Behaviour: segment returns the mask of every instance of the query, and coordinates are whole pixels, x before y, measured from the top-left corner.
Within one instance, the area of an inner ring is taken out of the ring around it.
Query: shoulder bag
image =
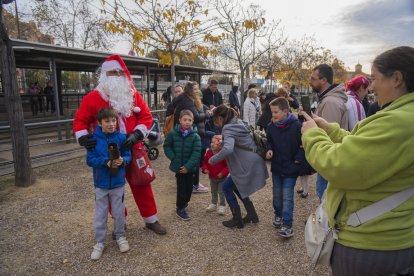
[[[330,265],[330,260],[334,244],[338,237],[338,230],[328,225],[328,218],[325,205],[326,201],[326,193],[325,191],[321,204],[317,207],[316,211],[311,214],[308,219],[305,228],[305,242],[308,256],[311,257],[312,263],[316,265],[319,264]],[[355,227],[380,216],[397,207],[409,199],[414,195],[414,187],[399,192],[352,213],[347,220],[347,225]]]

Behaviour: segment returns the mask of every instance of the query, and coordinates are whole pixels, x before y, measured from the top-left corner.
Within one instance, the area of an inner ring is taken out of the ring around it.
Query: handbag
[[[326,203],[326,191],[322,198],[322,202],[317,208],[309,217],[306,223],[305,228],[305,242],[308,256],[311,257],[312,264],[320,264],[329,265],[332,252],[335,241],[338,237],[338,232],[334,227],[329,227],[328,222],[328,218],[325,205]]]
[[[168,133],[172,131],[174,127],[174,113],[171,115],[166,117],[165,120],[163,127],[163,133],[164,137],[166,137]]]
[[[317,207],[316,211],[309,216],[305,228],[305,243],[308,256],[312,258],[312,263],[316,265],[319,264],[329,265],[332,252],[335,241],[338,239],[338,230],[333,227],[329,227],[325,204],[326,204],[326,191],[322,198],[321,204]],[[357,227],[366,222],[378,217],[395,208],[414,196],[414,187],[396,193],[381,200],[365,207],[351,214],[347,221],[347,226]]]
[[[132,158],[130,164],[126,168],[126,177],[130,185],[147,185],[151,183],[156,177],[155,172],[150,163],[150,161],[146,151],[142,146],[138,147],[132,147]]]

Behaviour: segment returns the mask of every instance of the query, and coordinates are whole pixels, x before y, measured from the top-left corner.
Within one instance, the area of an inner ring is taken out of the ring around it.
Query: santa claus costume
[[[99,109],[110,106],[118,112],[117,125],[120,132],[126,134],[131,145],[137,143],[132,147],[142,147],[142,138],[146,136],[152,123],[152,117],[149,108],[140,94],[134,87],[130,73],[124,62],[120,56],[115,54],[106,59],[102,65],[98,85],[95,90],[92,91],[84,97],[78,110],[75,116],[73,130],[77,139],[82,146],[89,147],[94,146],[94,141],[90,141],[90,132],[94,130],[97,123],[96,115]],[[158,234],[166,234],[165,228],[160,225],[158,221],[156,204],[154,198],[151,183],[147,185],[130,185],[131,190],[136,203],[141,215],[146,223],[146,227],[152,230]]]

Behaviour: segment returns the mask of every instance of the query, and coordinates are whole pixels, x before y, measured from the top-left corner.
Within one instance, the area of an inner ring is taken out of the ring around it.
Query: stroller
[[[152,125],[143,142],[145,149],[150,160],[155,160],[157,159],[159,155],[159,151],[157,148],[158,145],[162,144],[163,140],[160,131],[160,125],[158,115],[154,115]]]

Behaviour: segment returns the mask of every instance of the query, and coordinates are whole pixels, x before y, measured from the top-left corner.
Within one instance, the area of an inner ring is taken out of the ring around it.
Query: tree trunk
[[[174,54],[171,54],[171,69],[170,73],[171,77],[171,92],[172,94],[174,98],[175,96],[175,65]]]
[[[3,87],[4,97],[10,124],[10,129],[12,145],[12,151],[14,163],[15,177],[15,186],[28,186],[34,183],[34,178],[31,165],[30,155],[26,129],[24,126],[24,119],[22,105],[20,96],[18,93],[16,77],[16,69],[14,55],[10,40],[6,31],[3,20],[3,4],[0,3],[0,41],[1,63],[0,67],[1,71],[1,79]]]
[[[245,102],[244,93],[244,89],[245,91],[244,84],[244,72],[245,74],[244,68],[240,67],[241,70],[239,71],[241,72],[240,76],[241,82],[240,89],[241,94],[240,113],[241,118],[243,118],[244,100]]]

